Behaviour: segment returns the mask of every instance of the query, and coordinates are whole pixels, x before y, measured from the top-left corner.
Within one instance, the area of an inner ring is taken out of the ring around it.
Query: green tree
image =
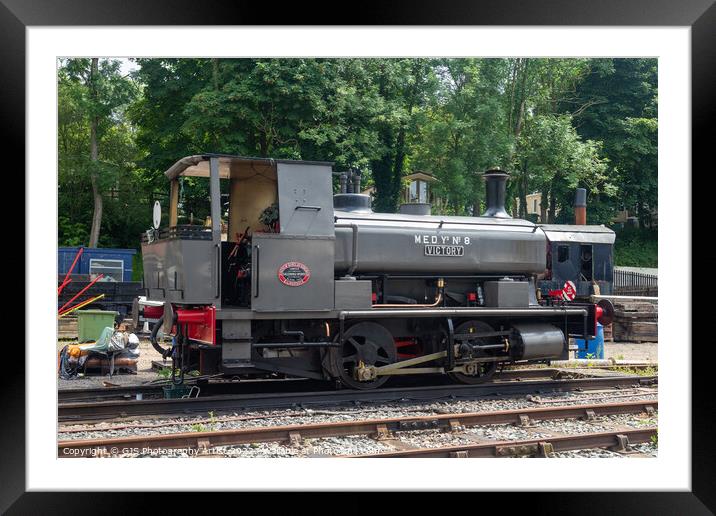
[[[240,60],[213,60],[215,80],[206,85],[189,100],[182,109],[184,117],[181,130],[196,147],[218,149],[224,152],[297,159],[317,159],[334,161],[341,167],[367,165],[366,155],[376,151],[377,145],[375,132],[370,129],[381,107],[360,60],[346,59],[244,59]]]
[[[508,109],[508,130],[514,141],[509,161],[513,176],[511,189],[520,199],[520,216],[526,217],[527,204],[526,197],[535,186],[531,182],[532,174],[529,162],[524,161],[525,153],[523,147],[523,133],[537,116],[557,113],[560,105],[571,101],[575,96],[576,85],[582,80],[588,70],[588,59],[536,59],[518,58],[509,60],[511,69],[505,90]]]
[[[438,81],[438,89],[433,101],[424,110],[418,121],[420,126],[412,144],[415,149],[414,157],[411,163],[419,168],[433,172],[438,180],[433,190],[446,201],[446,206],[438,206],[438,212],[479,215],[484,191],[481,173],[493,166],[505,166],[512,141],[506,131],[507,115],[502,97],[508,70],[507,61],[500,59],[446,59],[436,62],[435,71]]]
[[[133,80],[121,74],[119,60],[94,59],[62,59],[58,73],[58,87],[59,215],[59,240],[61,244],[98,246],[112,243],[117,235],[115,214],[122,214],[123,210],[117,206],[124,193],[131,193],[127,186],[131,181],[131,171],[137,154],[132,129],[125,121],[125,110],[139,92]],[[107,234],[101,233],[100,228],[111,231]],[[88,182],[91,186],[91,194],[87,188]]]
[[[383,212],[395,212],[398,206],[403,180],[404,173],[409,162],[412,150],[410,143],[415,132],[421,108],[426,105],[436,86],[436,82],[431,59],[380,59],[363,61],[370,70],[381,101],[382,109],[377,119],[376,128],[380,145],[379,150],[370,160],[372,176],[376,189],[375,210]]]
[[[541,219],[553,224],[558,207],[568,208],[571,204],[573,194],[575,187],[586,187],[591,198],[602,194],[612,197],[616,192],[616,186],[610,182],[607,173],[607,163],[600,155],[601,144],[593,141],[583,141],[574,128],[569,115],[539,115],[532,118],[524,134],[518,158],[530,172],[530,180],[534,188],[542,192]],[[610,213],[605,220],[599,220],[600,223],[608,222]]]
[[[141,69],[138,75],[147,85],[146,99],[137,105],[132,117],[140,127],[138,141],[147,147],[149,154],[161,157],[178,147],[190,152],[220,152],[294,159],[335,160],[337,168],[354,167],[362,170],[376,188],[376,207],[384,211],[394,211],[397,206],[403,173],[410,157],[410,137],[415,130],[417,114],[428,98],[435,81],[429,59],[222,59],[217,60],[191,60],[187,63],[170,60],[139,60]],[[171,165],[170,160],[155,158],[142,164],[149,170],[159,171]],[[171,121],[164,125],[163,119],[171,115]],[[172,152],[173,159],[183,153]]]
[[[573,113],[575,126],[582,138],[603,141],[603,154],[609,159],[614,183],[620,185],[619,192],[611,202],[615,207],[629,209],[647,223],[650,210],[658,207],[657,182],[658,177],[657,160],[658,127],[657,112],[657,59],[617,59],[595,59],[590,61],[590,72],[576,89],[576,99],[572,105],[562,105],[564,110],[569,110]]]

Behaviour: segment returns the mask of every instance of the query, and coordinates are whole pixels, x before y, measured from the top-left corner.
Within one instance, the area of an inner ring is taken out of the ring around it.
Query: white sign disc
[[[154,229],[159,229],[161,221],[161,206],[159,202],[160,201],[155,201],[153,209],[153,225]]]
[[[576,288],[575,284],[571,281],[567,281],[564,285],[562,292],[562,296],[564,300],[570,301],[574,300],[576,296]]]

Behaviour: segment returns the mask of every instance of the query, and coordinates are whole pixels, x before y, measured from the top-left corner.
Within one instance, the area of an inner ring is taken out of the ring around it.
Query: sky
[[[135,70],[139,68],[136,62],[131,61],[127,58],[117,58],[121,63],[121,68],[120,68],[122,75],[126,75]]]

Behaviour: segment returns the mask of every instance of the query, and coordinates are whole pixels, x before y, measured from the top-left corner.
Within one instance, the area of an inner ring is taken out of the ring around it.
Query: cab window
[[[565,262],[569,260],[570,249],[569,246],[565,245],[561,245],[559,246],[558,247],[558,262],[561,263]]]

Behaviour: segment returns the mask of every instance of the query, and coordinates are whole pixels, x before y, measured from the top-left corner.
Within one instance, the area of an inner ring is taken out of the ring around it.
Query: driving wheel
[[[361,363],[366,366],[372,366],[379,367],[396,362],[396,349],[392,335],[386,328],[379,324],[371,322],[361,322],[350,327],[343,333],[343,341],[341,345],[331,349],[331,356],[335,370],[339,372],[340,381],[344,384],[356,389],[372,389],[381,386],[388,380],[388,376],[379,376],[373,380],[363,381],[356,379],[355,374]]]

